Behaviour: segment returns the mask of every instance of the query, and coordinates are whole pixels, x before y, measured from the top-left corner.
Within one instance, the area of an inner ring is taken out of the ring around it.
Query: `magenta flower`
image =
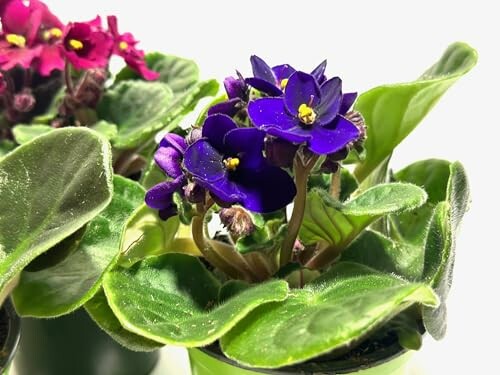
[[[123,58],[127,65],[133,70],[142,76],[145,80],[154,80],[159,77],[159,73],[153,71],[148,68],[144,59],[145,53],[141,50],[140,50],[135,47],[138,42],[131,33],[127,33],[121,34],[118,32],[117,19],[114,15],[107,18],[109,30],[114,40],[114,44],[113,53]]]
[[[77,69],[106,68],[113,49],[113,39],[111,35],[103,30],[99,16],[93,20],[88,22],[75,22],[68,25],[64,33],[62,46],[65,56],[73,66]]]

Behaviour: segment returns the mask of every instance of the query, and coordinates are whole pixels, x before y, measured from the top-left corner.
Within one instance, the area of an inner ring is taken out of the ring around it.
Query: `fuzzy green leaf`
[[[118,133],[118,129],[116,125],[103,120],[102,120],[100,121],[99,121],[95,124],[91,126],[92,129],[103,135],[106,139],[110,140],[114,138]]]
[[[465,43],[454,43],[448,47],[439,61],[426,71],[418,80],[408,83],[379,86],[364,93],[359,97],[355,105],[355,109],[362,113],[367,125],[367,138],[365,143],[366,157],[356,168],[355,173],[358,181],[362,181],[381,163],[389,156],[397,145],[415,128],[451,85],[473,68],[477,61],[477,52]]]
[[[42,269],[36,272],[23,272],[18,285],[13,294],[13,300],[17,311],[20,315],[42,318],[59,316],[72,312],[81,306],[95,294],[100,287],[103,273],[114,265],[120,253],[121,239],[125,224],[130,214],[143,202],[145,191],[139,184],[119,176],[115,176],[113,197],[108,207],[87,224],[82,235],[73,242],[67,245],[75,247],[65,259],[50,267]]]
[[[439,304],[438,299],[429,286],[421,283],[408,283],[399,279],[353,263],[340,263],[304,288],[291,290],[289,298],[281,302],[270,303],[256,309],[221,338],[222,349],[226,356],[242,364],[255,367],[274,368],[301,362],[336,349],[348,347],[361,340],[402,311],[415,303],[433,306]]]
[[[216,340],[231,329],[235,324],[246,316],[250,311],[267,302],[283,300],[287,296],[288,290],[286,282],[276,280],[254,286],[217,305],[219,294],[220,284],[202,264],[197,258],[182,254],[167,254],[162,256],[145,260],[129,269],[119,268],[105,275],[104,282],[104,289],[111,308],[123,326],[129,331],[158,342],[189,347],[206,345]]]
[[[35,138],[41,135],[45,134],[54,130],[54,128],[48,125],[39,124],[25,125],[21,124],[15,126],[12,130],[15,140],[19,144],[23,144],[30,141]]]
[[[19,147],[0,161],[0,239],[0,292],[3,292],[9,282],[19,274],[33,259],[76,231],[97,215],[109,204],[112,194],[111,150],[107,141],[95,132],[84,128],[66,128],[53,131]]]
[[[11,141],[6,139],[2,139],[1,141],[0,139],[0,159],[1,161],[2,157],[6,155],[12,150],[16,147],[15,143]]]

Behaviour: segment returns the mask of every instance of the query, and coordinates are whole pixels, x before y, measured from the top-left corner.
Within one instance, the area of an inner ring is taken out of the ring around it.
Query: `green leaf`
[[[157,184],[166,180],[167,178],[165,174],[158,166],[153,158],[152,158],[140,181],[142,185],[147,190],[148,190]]]
[[[414,129],[452,84],[474,67],[477,61],[477,52],[465,43],[454,43],[448,47],[439,61],[426,71],[418,80],[408,83],[379,86],[361,95],[355,105],[355,109],[362,113],[367,125],[367,138],[364,145],[366,150],[366,159],[356,166],[355,174],[359,182],[364,180],[386,157],[390,155],[396,146]]]
[[[66,258],[51,267],[34,272],[23,272],[18,285],[13,294],[13,299],[17,312],[23,316],[31,316],[41,318],[60,316],[71,312],[80,307],[94,295],[100,287],[103,273],[115,264],[120,252],[121,239],[125,224],[130,214],[143,202],[145,191],[139,184],[119,176],[115,176],[113,197],[110,204],[103,211],[87,224],[82,235],[74,242],[68,245],[76,247]]]
[[[157,52],[153,52],[146,55],[145,59],[148,67],[160,74],[158,81],[168,84],[174,93],[177,94],[181,93],[191,88],[199,79],[199,70],[197,64],[192,60],[187,59],[171,55],[167,55]],[[137,73],[128,67],[125,67],[117,74],[115,83],[125,80],[138,79],[142,78]]]
[[[433,306],[439,304],[438,299],[429,286],[419,283],[408,283],[402,280],[353,263],[340,263],[304,288],[292,290],[285,301],[266,304],[251,312],[221,339],[221,347],[226,356],[241,364],[254,367],[275,368],[304,361],[335,349],[344,348],[354,345],[402,311],[415,303]]]
[[[122,324],[127,330],[161,343],[179,345],[190,347],[206,345],[216,340],[228,331],[252,310],[267,302],[283,300],[287,296],[288,290],[286,282],[276,280],[254,286],[217,305],[220,286],[219,282],[211,275],[197,258],[181,254],[168,254],[156,258],[152,258],[135,265],[130,269],[117,269],[105,275],[104,282],[104,289],[111,308]]]
[[[39,124],[25,125],[21,124],[15,126],[12,131],[16,142],[19,144],[23,144],[30,141],[35,138],[41,135],[45,134],[54,130],[54,128],[48,125]]]
[[[2,139],[1,141],[0,139],[0,159],[1,161],[2,157],[6,155],[12,150],[16,147],[15,143],[11,141],[6,139]]]
[[[163,119],[167,116],[168,108],[171,103],[173,98],[173,94],[170,88],[165,84],[158,82],[130,81],[121,82],[105,93],[99,104],[98,109],[99,118],[111,123],[116,124],[118,128],[118,134],[114,138],[112,143],[117,148],[131,148],[139,146],[143,141],[152,138],[157,131],[161,130],[164,126]]]
[[[313,190],[308,195],[303,223],[300,232],[300,239],[306,244],[312,244],[322,240],[328,244],[328,248],[316,256],[316,260],[308,266],[317,267],[313,263],[324,265],[335,259],[359,234],[363,229],[383,216],[392,213],[410,210],[422,205],[426,199],[425,191],[414,185],[397,183],[378,185],[367,190],[344,204],[335,200],[325,192],[320,190]]]
[[[135,351],[140,351],[145,352],[157,350],[163,346],[162,344],[156,342],[130,332],[124,329],[109,306],[105,294],[101,288],[85,305],[85,308],[89,315],[96,324],[116,341],[120,344],[129,349]]]
[[[66,128],[53,131],[19,147],[0,161],[0,249],[0,293],[33,259],[76,231],[102,211],[110,202],[113,188],[112,183],[111,150],[108,142],[95,132],[84,128]]]
[[[180,224],[178,216],[174,216],[165,221],[160,219],[157,211],[150,208],[147,205],[143,204],[132,214],[127,222],[123,240],[120,264],[129,266],[149,256],[160,255],[170,251],[174,252],[171,246]],[[179,253],[184,249],[178,249]]]
[[[99,121],[95,124],[91,126],[91,128],[99,133],[109,140],[113,139],[118,133],[118,129],[116,125],[103,120]]]

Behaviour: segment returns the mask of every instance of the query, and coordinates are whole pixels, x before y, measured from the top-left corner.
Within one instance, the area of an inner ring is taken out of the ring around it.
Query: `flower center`
[[[307,125],[312,125],[315,121],[317,116],[313,109],[307,104],[304,103],[299,106],[298,111],[298,117],[301,122]]]
[[[69,42],[68,41],[70,47],[75,50],[79,50],[83,49],[84,45],[80,40],[74,39],[70,39]]]
[[[17,34],[6,34],[5,39],[9,44],[22,48],[24,48],[26,44],[26,40],[24,36]]]
[[[125,51],[127,50],[129,46],[127,42],[123,41],[122,40],[119,44],[119,48],[121,51]]]
[[[284,91],[289,80],[290,79],[286,78],[282,80],[281,79],[280,86],[281,90]]]
[[[229,158],[223,160],[224,165],[227,170],[232,171],[236,170],[240,163],[240,159],[238,158],[233,158],[229,157]]]
[[[47,41],[51,39],[52,38],[58,39],[62,37],[63,34],[61,29],[55,27],[44,31],[43,35],[43,39]]]

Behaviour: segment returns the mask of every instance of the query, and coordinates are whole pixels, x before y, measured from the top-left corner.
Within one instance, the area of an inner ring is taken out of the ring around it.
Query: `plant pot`
[[[22,318],[21,322],[23,335],[20,344],[14,363],[18,375],[147,375],[154,369],[159,357],[159,352],[133,352],[121,346],[112,339],[93,322],[84,309],[80,309],[73,313],[54,319],[44,319]]]
[[[19,342],[20,332],[20,320],[11,303],[10,299],[7,299],[4,303],[0,310],[0,374],[6,374],[17,348]]]
[[[406,375],[408,361],[411,357],[413,352],[402,349],[399,345],[395,344],[383,349],[383,352],[376,352],[362,358],[362,364],[358,361],[322,359],[327,357],[321,357],[317,360],[297,365],[274,370],[266,369],[254,369],[241,366],[219,353],[211,347],[203,348],[193,348],[188,350],[191,365],[192,375],[248,375],[257,374],[280,375],[333,375],[338,374],[373,375]]]

